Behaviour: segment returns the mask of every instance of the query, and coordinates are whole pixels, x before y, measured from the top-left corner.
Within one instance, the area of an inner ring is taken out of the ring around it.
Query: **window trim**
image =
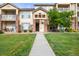
[[[31,16],[30,12],[21,12],[20,14],[20,18],[23,19],[30,19],[31,17]],[[22,16],[23,16],[23,17],[22,18]]]

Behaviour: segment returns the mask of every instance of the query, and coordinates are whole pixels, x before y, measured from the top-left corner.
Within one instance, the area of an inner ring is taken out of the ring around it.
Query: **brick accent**
[[[2,30],[1,27],[2,29],[1,22],[1,14],[0,17],[0,30]]]
[[[72,20],[72,25],[75,25],[71,27],[73,28],[71,29],[77,30],[78,26],[77,18],[75,17],[73,17]]]
[[[75,25],[74,29],[75,28],[76,31],[76,18],[74,18]]]
[[[74,17],[75,23],[75,31],[77,28],[77,22],[76,17]]]
[[[47,19],[45,19],[44,22],[44,32],[45,32],[49,31],[47,29]],[[34,18],[33,20],[33,32],[37,31],[36,30],[36,24],[35,26],[36,22]],[[39,30],[40,32],[40,27],[41,19],[37,19],[39,20]]]
[[[36,26],[35,23],[35,19],[33,19],[33,30],[31,31],[35,32],[36,27],[35,29]]]
[[[45,19],[44,22],[44,32],[47,32],[47,19]]]
[[[16,15],[16,32],[19,32],[19,28],[20,30],[19,25],[19,15]]]
[[[76,30],[78,30],[78,20],[76,16]]]

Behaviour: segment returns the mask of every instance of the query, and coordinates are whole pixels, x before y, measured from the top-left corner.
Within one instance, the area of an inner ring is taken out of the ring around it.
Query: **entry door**
[[[44,32],[44,20],[40,20],[40,32]]]
[[[39,32],[39,19],[36,19],[36,31]]]

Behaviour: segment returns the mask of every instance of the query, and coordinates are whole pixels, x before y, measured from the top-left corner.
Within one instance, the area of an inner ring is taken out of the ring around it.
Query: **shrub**
[[[4,32],[0,30],[0,34],[3,34]]]
[[[78,30],[73,29],[73,32],[78,32]]]
[[[30,32],[32,32],[31,28],[29,31]]]
[[[32,26],[32,24],[29,28],[29,32],[32,32],[32,28],[33,30]]]
[[[68,28],[68,32],[73,32],[72,28]]]
[[[79,31],[71,28],[68,28],[68,32],[77,32]]]
[[[27,32],[27,30],[24,30],[24,32]]]
[[[72,28],[66,28],[65,31],[68,32],[73,32]]]

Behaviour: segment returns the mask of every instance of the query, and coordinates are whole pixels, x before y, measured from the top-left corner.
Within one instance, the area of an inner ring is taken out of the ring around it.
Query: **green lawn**
[[[4,35],[0,35],[0,56],[22,56],[29,55],[29,53],[31,49],[33,42],[35,38],[35,34],[8,34]]]
[[[79,56],[79,33],[49,33],[44,35],[46,36],[46,37],[50,45],[54,51],[56,55],[61,56]]]

